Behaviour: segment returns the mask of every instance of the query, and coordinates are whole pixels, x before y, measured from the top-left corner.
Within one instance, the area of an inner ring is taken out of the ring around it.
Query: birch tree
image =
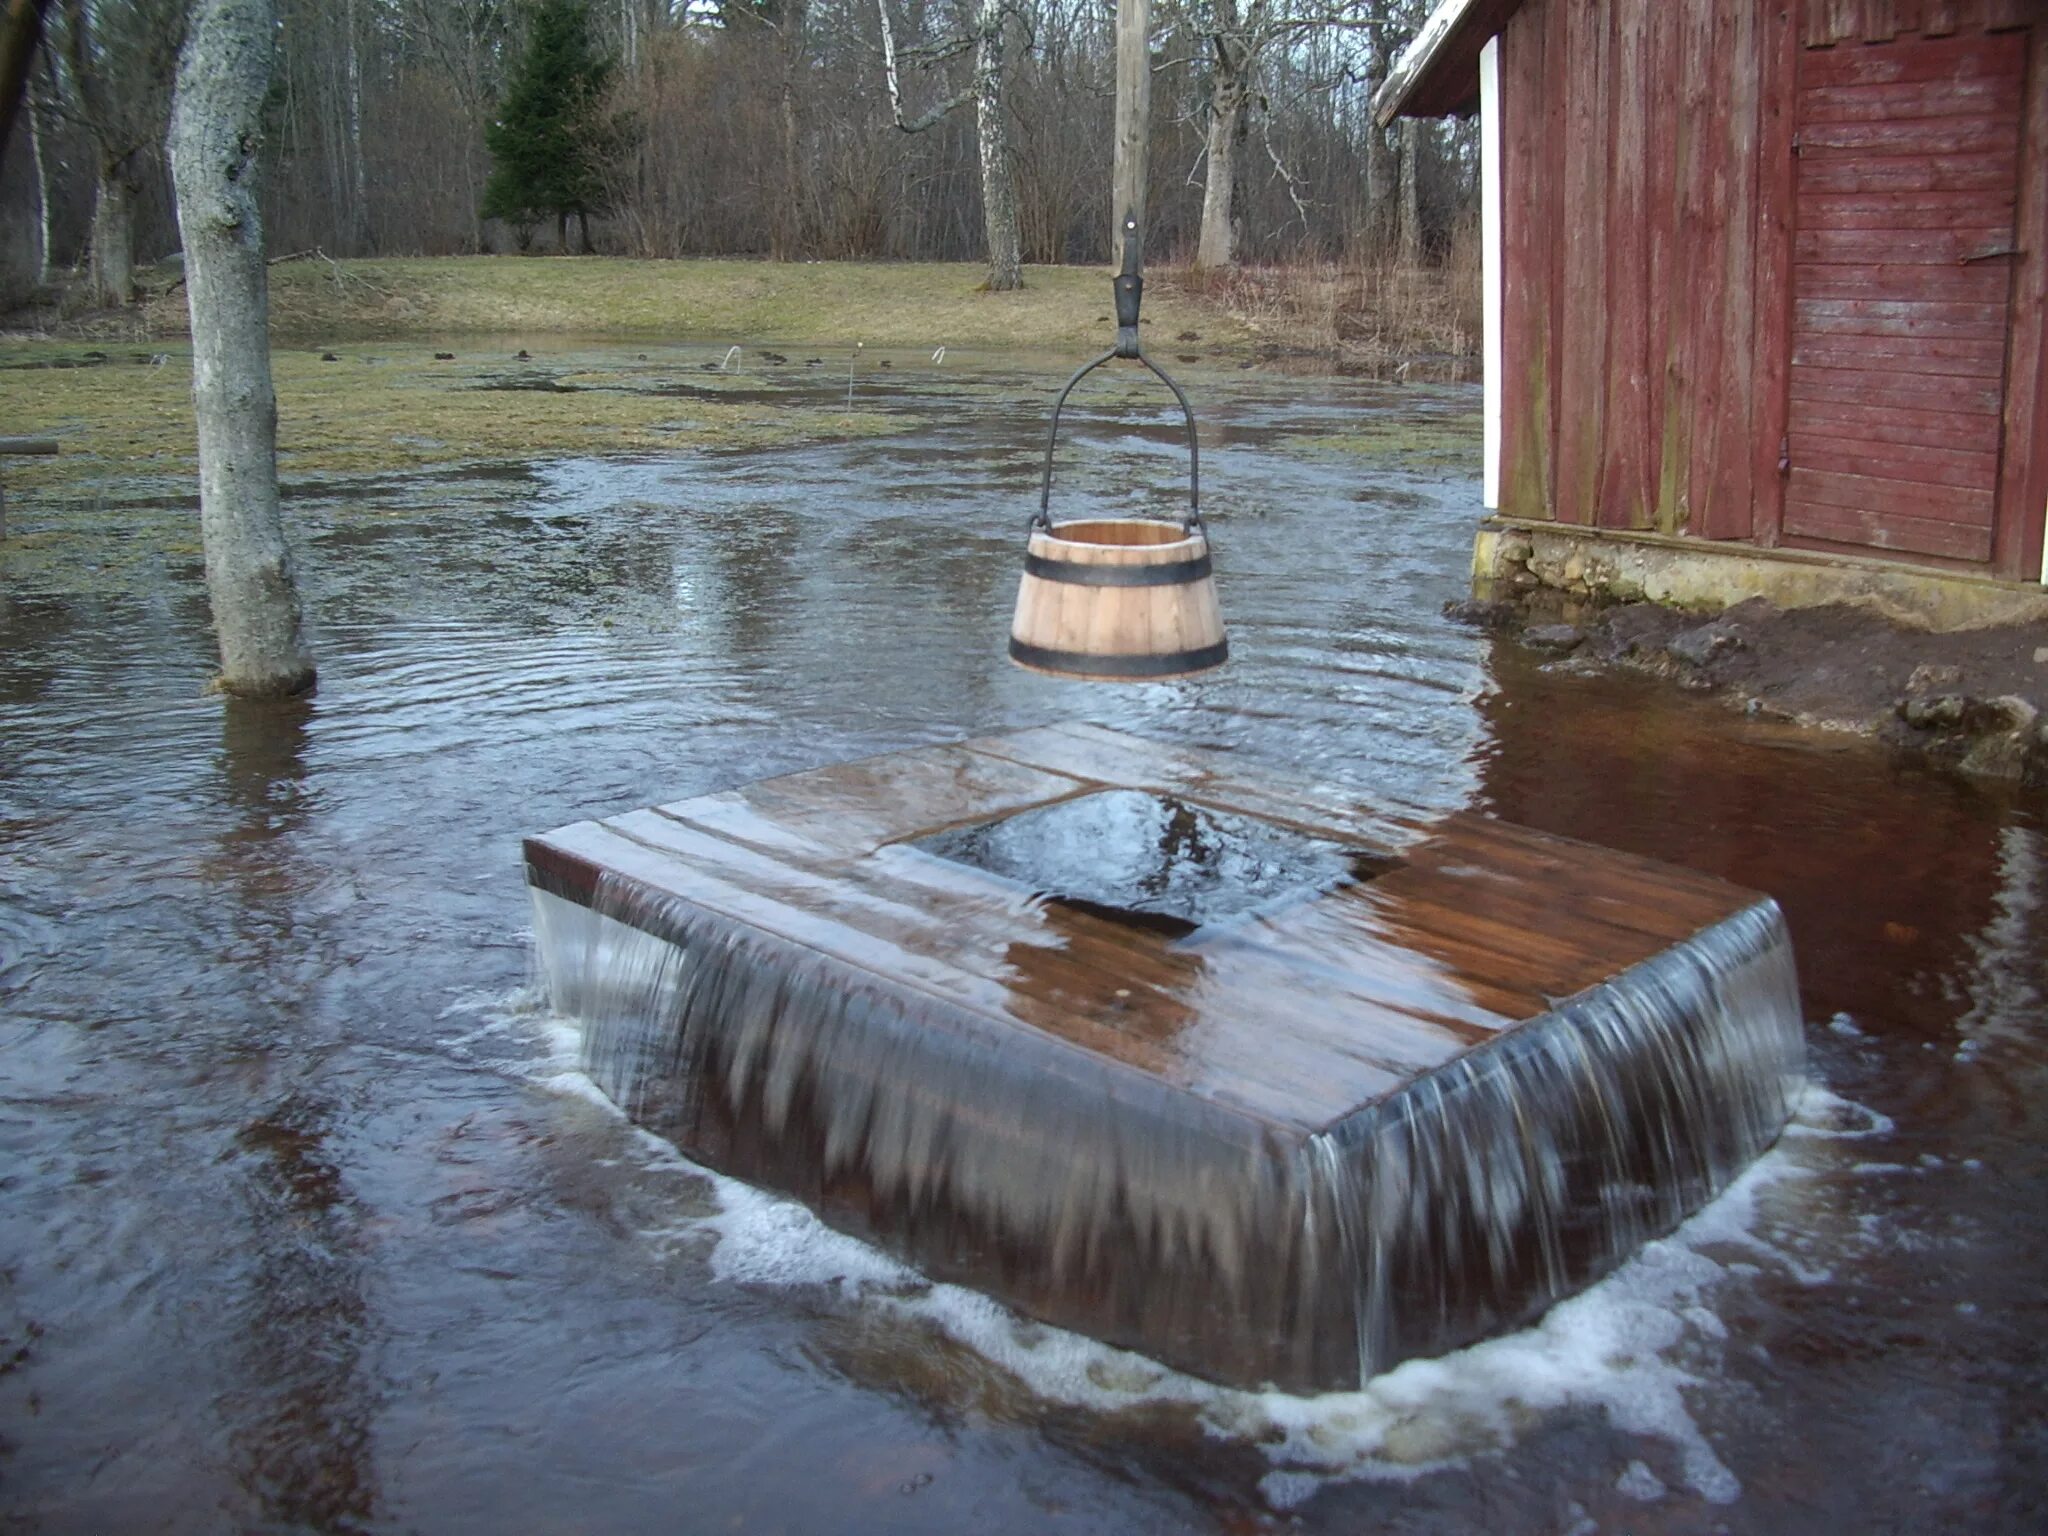
[[[960,106],[975,105],[984,226],[990,273],[985,286],[991,291],[1012,291],[1022,287],[1017,201],[1005,110],[1006,30],[1012,15],[1006,0],[971,0],[963,30],[934,44],[905,50],[906,56],[926,68],[971,52],[972,72],[967,86],[915,118],[905,115],[893,29],[886,0],[877,0],[891,108],[897,128],[912,133],[927,131]]]
[[[302,639],[300,599],[282,525],[276,466],[276,407],[269,360],[267,276],[260,205],[263,170],[263,105],[272,74],[276,30],[275,0],[199,0],[178,69],[170,142],[179,223],[183,236],[192,345],[206,579],[222,662],[221,686],[231,694],[262,697],[302,694],[315,684],[315,667]]]

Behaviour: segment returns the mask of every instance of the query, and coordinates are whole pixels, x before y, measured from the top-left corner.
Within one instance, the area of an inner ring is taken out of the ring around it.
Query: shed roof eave
[[[1394,66],[1374,100],[1374,119],[1383,128],[1399,117],[1465,115],[1476,109],[1478,98],[1478,59],[1481,51],[1520,6],[1523,0],[1441,0]]]

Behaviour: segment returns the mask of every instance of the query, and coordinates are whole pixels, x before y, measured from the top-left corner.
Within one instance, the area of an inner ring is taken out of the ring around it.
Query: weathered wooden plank
[[[863,853],[919,827],[988,816],[1004,808],[1019,808],[1084,789],[1075,779],[988,760],[958,746],[942,746],[879,756],[837,766],[829,780],[797,775],[755,783],[739,791],[757,810],[784,828],[849,855]]]
[[[1846,474],[1810,469],[1795,462],[1788,486],[1788,498],[1810,503],[1932,519],[1989,529],[1993,523],[1994,501],[1990,490],[1948,485],[1930,485],[1867,475]]]
[[[1640,366],[1644,377],[1643,417],[1637,430],[1642,440],[1637,497],[1641,525],[1670,535],[1678,532],[1676,508],[1666,501],[1668,424],[1666,414],[1673,333],[1687,322],[1683,311],[1670,303],[1679,235],[1675,198],[1678,144],[1683,130],[1676,107],[1683,100],[1677,62],[1684,6],[1647,6],[1642,53],[1642,90],[1645,104],[1641,153],[1644,165],[1642,199],[1649,298]]]
[[[1603,859],[1597,883],[1573,878],[1571,846],[1532,841],[1519,828],[1497,837],[1489,829],[1511,825],[1461,813],[1440,823],[1431,836],[1404,855],[1403,878],[1410,872],[1435,876],[1438,896],[1508,924],[1519,924],[1530,901],[1547,902],[1546,893],[1570,884],[1574,894],[1569,908],[1581,917],[1668,944],[1678,942],[1721,918],[1726,895],[1708,886],[1681,887],[1640,868]]]
[[[1803,265],[1880,266],[1930,265],[1952,267],[1978,260],[2000,259],[1990,254],[2011,249],[2011,224],[2005,224],[1925,230],[1800,229],[1795,242],[1796,260]]]
[[[1695,338],[1691,359],[1694,386],[1690,408],[1695,418],[1686,473],[1689,530],[1703,536],[1730,510],[1717,503],[1717,480],[1724,446],[1725,396],[1729,381],[1729,283],[1735,224],[1753,217],[1752,210],[1739,204],[1730,189],[1737,168],[1729,162],[1731,125],[1738,109],[1731,97],[1731,84],[1748,70],[1750,61],[1730,58],[1735,25],[1731,7],[1716,0],[1704,6],[1701,65],[1706,88],[1696,127],[1699,138],[1700,170],[1699,201],[1694,210],[1698,257],[1687,296]],[[1740,385],[1746,393],[1750,382],[1745,376]]]
[[[1939,42],[1923,42],[1909,48],[1843,48],[1811,52],[1801,61],[1801,82],[1803,89],[1916,82],[1949,82],[1989,76],[2014,76],[2021,71],[2025,42],[2020,36],[1992,34],[1961,37]]]
[[[1792,362],[1797,365],[1844,369],[1895,368],[1924,376],[1962,377],[1999,380],[2004,377],[2006,348],[2004,338],[1979,340],[1938,339],[1921,336],[1866,336],[1833,334],[1821,337],[1802,335],[1795,347]]]
[[[1561,521],[1590,525],[1598,523],[1603,455],[1608,443],[1605,411],[1609,348],[1607,244],[1605,232],[1612,136],[1610,117],[1613,65],[1607,6],[1600,0],[1560,0],[1568,15],[1563,83],[1566,107],[1563,207],[1588,210],[1587,218],[1561,218],[1564,246],[1560,277],[1567,320],[1558,334],[1562,371],[1558,418],[1558,515]]]
[[[1598,525],[1610,528],[1648,528],[1654,519],[1648,458],[1650,431],[1648,384],[1651,309],[1664,307],[1664,298],[1651,292],[1648,221],[1646,217],[1647,156],[1650,152],[1646,18],[1640,6],[1606,6],[1612,74],[1606,136],[1610,180],[1602,220],[1606,235],[1604,308],[1609,326],[1604,407],[1605,424],[1595,503]]]
[[[1930,38],[1945,37],[1956,32],[1963,23],[1965,13],[1970,9],[1973,0],[1923,0],[1920,31]]]
[[[1998,454],[2003,431],[2000,419],[1988,413],[1947,412],[1918,405],[1899,407],[1877,404],[1859,398],[1846,401],[1820,401],[1794,398],[1789,405],[1790,430],[1857,440],[1881,440],[1900,444],[1952,448],[1965,452]]]
[[[1702,871],[1680,867],[1675,870],[1649,858],[1469,812],[1457,812],[1433,824],[1431,843],[1449,851],[1446,856],[1513,870],[1554,889],[1568,880],[1593,899],[1602,894],[1631,907],[1666,906],[1668,919],[1701,928],[1711,921],[1716,903],[1727,901],[1728,883]],[[1600,870],[1597,883],[1571,878],[1569,871],[1581,859],[1591,860]],[[1636,923],[1629,925],[1654,934],[1665,930]]]
[[[1792,457],[1802,468],[1856,475],[1879,475],[1889,479],[1990,489],[1996,485],[2000,460],[1997,451],[1973,452],[1905,443],[1876,441],[1794,429],[1789,438]]]
[[[1724,187],[1729,206],[1726,233],[1724,300],[1719,320],[1724,332],[1711,473],[1702,530],[1709,538],[1748,538],[1754,527],[1753,469],[1755,408],[1754,355],[1758,317],[1755,285],[1757,240],[1760,211],[1758,193],[1760,118],[1758,51],[1761,7],[1753,2],[1724,6],[1726,125],[1720,151],[1724,161]]]
[[[1392,852],[1415,840],[1421,826],[1385,805],[1366,805],[1350,798],[1323,793],[1311,785],[1278,782],[1256,765],[1232,754],[1153,742],[1091,725],[1070,722],[969,741],[965,749],[1097,784],[1125,785],[1176,793],[1281,824],[1324,834],[1334,831],[1365,846]]]
[[[1960,192],[1899,192],[1832,195],[1812,193],[1801,202],[1802,228],[1842,230],[1937,230],[1961,227],[2010,228],[2016,207],[2016,192],[2011,187]]]
[[[1802,195],[1809,192],[1962,191],[1989,189],[2004,191],[2014,187],[2019,158],[2016,150],[1996,150],[1980,153],[1944,156],[1904,155],[1861,158],[1802,156],[1797,164],[1797,183]]]
[[[2004,342],[2008,333],[2005,305],[1901,301],[1801,299],[1796,306],[1796,322],[1802,336],[1890,336]]]
[[[1990,529],[1805,502],[1789,491],[1785,511],[1785,528],[1790,536],[1857,545],[1896,553],[1926,555],[1966,561],[1987,561],[1992,551],[1992,534]]]
[[[1861,38],[1863,31],[1862,0],[1806,0],[1801,28],[1802,38],[1809,47],[1827,47],[1845,40]]]
[[[1921,0],[1893,0],[1888,8],[1891,13],[1891,23],[1894,33],[1912,33],[1921,30],[1922,20]]]
[[[2021,103],[2021,83],[2017,75],[1990,74],[1936,81],[1904,81],[1838,86],[1811,86],[1800,91],[1799,108],[1803,120],[1810,123],[1899,123],[1923,119],[1986,116],[2017,119]]]
[[[1551,318],[1556,287],[1552,262],[1557,223],[1544,201],[1557,146],[1547,133],[1511,129],[1502,135],[1503,371],[1502,512],[1509,516],[1548,520],[1555,518],[1551,376],[1554,363]],[[1500,37],[1501,109],[1505,124],[1539,123],[1554,101],[1546,76],[1546,19],[1550,7],[1523,7],[1509,22]]]
[[[1752,446],[1754,525],[1751,537],[1768,548],[1780,541],[1785,483],[1783,453],[1789,402],[1789,363],[1794,323],[1793,237],[1796,205],[1794,139],[1797,122],[1793,104],[1800,54],[1797,20],[1787,0],[1763,6],[1758,46],[1760,75],[1758,168],[1757,295],[1754,399],[1756,415]]]
[[[1962,414],[1979,414],[1995,418],[2003,411],[2003,389],[1995,382],[1919,377],[1909,374],[1863,369],[1810,368],[1795,363],[1791,369],[1791,398],[1795,401],[1806,400],[1916,407]]]
[[[2026,36],[2031,87],[2025,127],[2027,171],[2021,182],[2014,243],[2025,253],[2015,261],[1986,264],[2010,266],[2011,345],[2005,420],[2006,457],[1999,494],[2000,514],[1994,556],[1999,574],[2013,580],[2043,580],[2048,516],[2048,20],[2036,5],[2028,11],[2033,24]]]
[[[1806,125],[1800,129],[1800,159],[1818,175],[1842,161],[1948,165],[1967,171],[1980,163],[2018,154],[2017,134],[2013,122],[1971,118],[1909,123],[1837,124]]]
[[[1675,233],[1668,292],[1687,295],[1687,302],[1677,305],[1666,346],[1660,443],[1657,524],[1667,532],[1698,531],[1693,469],[1696,439],[1708,429],[1702,411],[1702,309],[1697,301],[1702,269],[1714,265],[1714,225],[1722,216],[1714,180],[1716,168],[1710,108],[1718,89],[1713,67],[1714,0],[1691,0],[1678,8],[1672,46],[1677,50],[1671,84],[1677,115],[1670,213]]]
[[[1553,77],[1541,83],[1547,106],[1541,217],[1548,224],[1549,246],[1547,265],[1549,318],[1549,433],[1550,499],[1555,519],[1569,521],[1577,515],[1566,509],[1559,467],[1566,413],[1571,407],[1565,396],[1565,334],[1577,317],[1569,304],[1565,277],[1568,221],[1553,216],[1565,196],[1571,97],[1563,86],[1570,76],[1569,45],[1572,28],[1572,6],[1562,2],[1536,8],[1545,19],[1545,55]]]
[[[1796,292],[1800,299],[1867,299],[1891,302],[2005,303],[2012,279],[2003,259],[1945,268],[1930,264],[1889,266],[1867,264],[1843,266],[1801,263],[1795,273]]]

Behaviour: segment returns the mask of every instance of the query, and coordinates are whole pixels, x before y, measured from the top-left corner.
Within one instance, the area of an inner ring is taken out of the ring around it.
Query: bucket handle
[[[1033,529],[1051,529],[1049,507],[1056,445],[1061,414],[1068,397],[1081,380],[1096,369],[1117,358],[1134,358],[1170,388],[1185,416],[1189,460],[1189,497],[1183,528],[1190,536],[1204,529],[1199,511],[1199,448],[1197,426],[1189,401],[1178,383],[1144,353],[1138,339],[1138,317],[1142,294],[1141,243],[1134,216],[1125,216],[1123,267],[1113,282],[1119,331],[1115,347],[1074,372],[1056,399],[1047,436],[1039,508],[1032,521]]]

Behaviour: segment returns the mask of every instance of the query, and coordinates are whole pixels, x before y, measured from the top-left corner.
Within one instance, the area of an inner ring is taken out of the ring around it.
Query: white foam
[[[1615,1488],[1626,1497],[1642,1502],[1651,1502],[1663,1498],[1667,1491],[1666,1486],[1643,1461],[1632,1460],[1616,1482]]]
[[[806,1207],[699,1167],[645,1130],[634,1138],[646,1160],[703,1179],[715,1193],[718,1211],[647,1235],[711,1234],[710,1269],[723,1282],[774,1287],[830,1287],[921,1326],[933,1326],[1015,1377],[1040,1398],[1113,1415],[1173,1403],[1190,1405],[1209,1434],[1258,1446],[1272,1465],[1259,1487],[1270,1508],[1291,1510],[1337,1480],[1408,1481],[1508,1446],[1549,1415],[1566,1408],[1599,1410],[1618,1429],[1671,1447],[1685,1487],[1709,1503],[1731,1504],[1742,1488],[1694,1420],[1686,1396],[1709,1385],[1730,1331],[1713,1308],[1717,1288],[1767,1271],[1818,1286],[1831,1272],[1801,1257],[1814,1221],[1798,1210],[1803,1182],[1818,1166],[1842,1161],[1832,1144],[1879,1137],[1893,1129],[1888,1118],[1815,1085],[1805,1091],[1784,1139],[1671,1237],[1649,1244],[1605,1280],[1553,1307],[1534,1326],[1434,1359],[1408,1361],[1355,1391],[1308,1397],[1220,1388],[1127,1352],[1020,1317],[993,1300],[963,1287],[930,1283],[899,1262],[822,1224]],[[611,1107],[589,1078],[560,1064],[574,1024],[543,1018],[549,1058],[534,1075],[547,1089]],[[1644,1461],[1633,1461],[1616,1487],[1632,1498],[1657,1498],[1669,1491]]]
[[[1896,1128],[1894,1121],[1881,1113],[1836,1094],[1818,1083],[1808,1082],[1791,1123],[1785,1127],[1784,1136],[1788,1138],[1857,1139],[1880,1137],[1891,1134]]]
[[[786,1286],[833,1285],[849,1291],[919,1285],[921,1278],[916,1272],[865,1243],[831,1229],[800,1204],[764,1192],[736,1180],[701,1170],[711,1180],[720,1205],[719,1212],[700,1223],[719,1237],[710,1259],[713,1275],[724,1282]]]

